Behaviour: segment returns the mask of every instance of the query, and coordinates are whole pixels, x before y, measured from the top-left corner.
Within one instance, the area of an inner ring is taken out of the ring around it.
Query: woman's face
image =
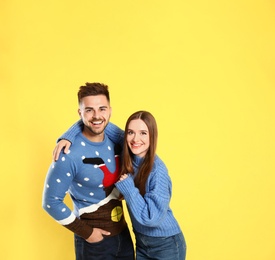
[[[147,125],[145,124],[143,120],[139,119],[136,119],[129,122],[127,133],[127,143],[129,148],[131,149],[132,153],[140,157],[144,157],[146,154],[149,148],[150,144],[149,137],[149,133]]]

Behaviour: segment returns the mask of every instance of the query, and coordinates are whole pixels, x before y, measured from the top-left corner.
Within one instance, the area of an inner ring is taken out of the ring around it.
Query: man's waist
[[[123,209],[121,201],[116,200],[112,200],[107,204],[102,206],[95,211],[93,212],[85,213],[80,216],[81,220],[85,221],[88,225],[94,228],[100,228],[105,230],[111,232],[111,235],[115,235],[121,232],[127,225],[124,216]]]

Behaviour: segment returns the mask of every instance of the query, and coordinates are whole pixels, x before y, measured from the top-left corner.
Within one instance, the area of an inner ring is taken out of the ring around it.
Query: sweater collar
[[[144,157],[134,156],[133,160],[134,164],[136,164],[138,166],[144,161]]]

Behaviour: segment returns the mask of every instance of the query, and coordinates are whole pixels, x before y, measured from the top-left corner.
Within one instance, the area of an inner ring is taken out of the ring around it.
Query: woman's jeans
[[[156,260],[185,260],[186,254],[186,243],[184,237],[182,233],[169,237],[154,237],[146,236],[136,232],[136,260],[143,260],[147,259]]]
[[[89,243],[81,237],[75,235],[75,248],[76,260],[113,260],[117,259],[130,260],[135,260],[133,245],[129,230],[127,228],[118,235],[114,236],[105,236],[103,240],[99,242],[95,243]]]

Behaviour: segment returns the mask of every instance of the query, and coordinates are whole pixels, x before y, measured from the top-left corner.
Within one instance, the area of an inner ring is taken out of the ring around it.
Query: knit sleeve
[[[124,137],[124,131],[121,129],[116,125],[110,122],[109,122],[106,128],[105,127],[105,132],[106,134],[113,143],[121,145],[121,147],[123,147]]]
[[[75,124],[74,124],[60,137],[59,137],[57,141],[61,141],[59,140],[65,139],[71,142],[72,143],[74,142],[76,135],[80,133],[81,132],[83,127],[83,123],[82,120],[77,121]]]
[[[166,167],[162,165],[158,165],[154,171],[150,173],[146,188],[146,193],[144,197],[140,194],[138,189],[135,187],[133,178],[130,176],[123,181],[116,183],[116,186],[123,195],[128,207],[136,221],[145,226],[151,227],[158,226],[159,224],[166,215],[168,211],[171,194],[171,183]]]
[[[56,162],[52,163],[47,174],[44,186],[43,194],[42,205],[45,211],[59,223],[73,232],[86,239],[92,234],[93,228],[87,225],[87,224],[76,217],[71,210],[64,202],[64,200],[73,178],[73,174],[71,170],[72,162],[70,162],[69,158],[64,155],[65,160],[60,160]]]

